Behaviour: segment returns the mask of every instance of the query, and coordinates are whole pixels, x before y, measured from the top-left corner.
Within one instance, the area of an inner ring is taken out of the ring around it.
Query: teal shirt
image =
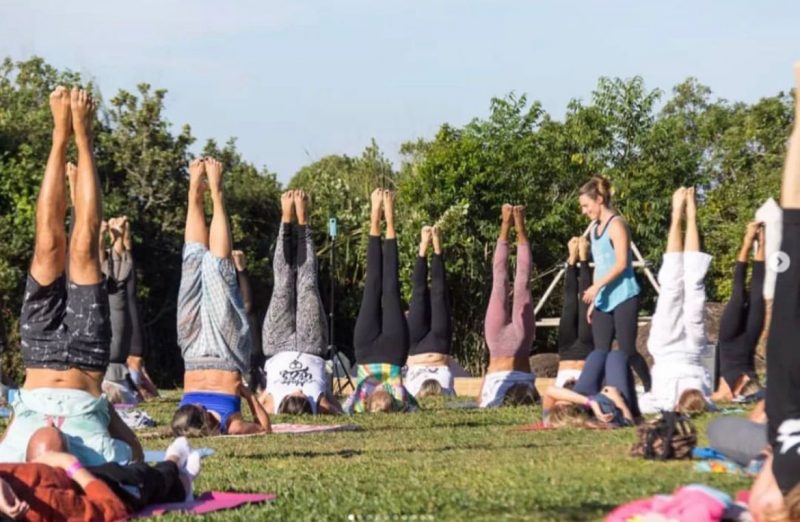
[[[595,306],[598,310],[609,313],[613,311],[617,306],[640,293],[640,287],[635,276],[631,248],[628,252],[627,266],[622,274],[599,290],[595,299]],[[607,222],[601,236],[597,236],[597,223],[591,230],[591,247],[595,268],[594,280],[598,281],[611,271],[616,262],[616,254],[609,233],[611,222],[619,216],[614,216]]]

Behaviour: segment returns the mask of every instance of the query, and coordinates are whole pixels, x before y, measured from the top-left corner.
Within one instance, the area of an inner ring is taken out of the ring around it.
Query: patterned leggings
[[[317,263],[314,245],[309,227],[305,225],[296,225],[297,237],[296,248],[292,249],[292,224],[281,224],[273,261],[274,277],[274,289],[263,325],[263,351],[267,357],[283,351],[295,351],[320,356],[324,356],[328,341],[326,316],[318,288]]]

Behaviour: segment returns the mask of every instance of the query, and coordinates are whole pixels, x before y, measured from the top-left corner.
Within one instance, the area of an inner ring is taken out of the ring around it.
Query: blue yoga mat
[[[166,452],[162,450],[147,450],[144,452],[145,462],[159,462],[164,461],[166,456]],[[213,455],[215,452],[215,450],[211,448],[195,448],[192,450],[199,452],[201,457],[207,457]]]

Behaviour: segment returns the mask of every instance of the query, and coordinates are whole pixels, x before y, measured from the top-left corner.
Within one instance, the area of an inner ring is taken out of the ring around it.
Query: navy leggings
[[[629,356],[623,351],[613,351],[593,350],[586,358],[582,372],[573,389],[574,392],[587,396],[595,395],[601,392],[604,386],[612,386],[618,389],[624,399],[634,418],[641,416],[634,384],[633,375],[629,363]]]

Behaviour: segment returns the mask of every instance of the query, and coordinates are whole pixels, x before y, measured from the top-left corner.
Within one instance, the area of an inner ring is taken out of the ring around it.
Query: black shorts
[[[60,370],[75,368],[92,371],[105,371],[109,361],[111,330],[109,318],[109,307],[106,279],[93,285],[68,284],[64,274],[47,286],[42,286],[28,274],[20,321],[22,356],[26,368],[42,368]]]

